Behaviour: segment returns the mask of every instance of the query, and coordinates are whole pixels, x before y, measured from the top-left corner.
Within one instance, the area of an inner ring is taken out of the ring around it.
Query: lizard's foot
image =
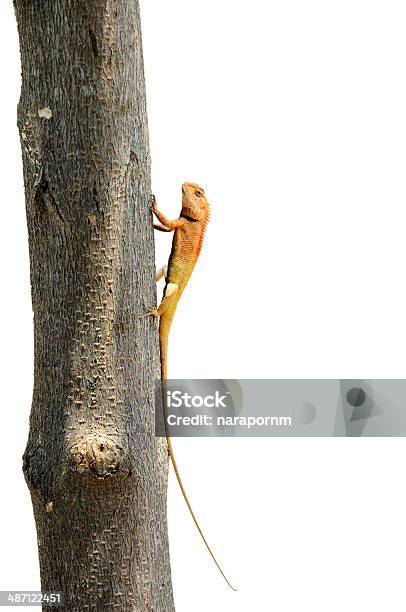
[[[157,308],[153,307],[149,308],[148,307],[148,311],[145,314],[140,316],[140,318],[144,318],[149,316],[153,316],[155,318],[159,316],[159,314]]]

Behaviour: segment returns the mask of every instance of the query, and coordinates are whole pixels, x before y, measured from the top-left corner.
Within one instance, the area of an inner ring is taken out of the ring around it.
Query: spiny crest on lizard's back
[[[202,230],[200,239],[198,247],[197,256],[201,255],[200,254],[203,243],[204,238],[207,226],[210,220],[211,212],[209,204],[208,206],[208,210],[206,219],[203,222]]]

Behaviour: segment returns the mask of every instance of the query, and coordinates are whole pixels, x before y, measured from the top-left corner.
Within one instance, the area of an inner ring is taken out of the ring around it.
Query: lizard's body
[[[171,252],[167,267],[157,274],[158,281],[162,274],[166,276],[166,283],[163,299],[160,306],[154,314],[160,317],[159,330],[161,357],[162,379],[167,379],[167,356],[168,338],[173,317],[179,300],[196,264],[202,245],[205,230],[209,216],[209,209],[207,201],[204,197],[204,192],[197,185],[189,184],[183,186],[183,202],[180,218],[171,222],[159,212],[154,205],[153,211],[163,226],[155,225],[160,231],[174,231],[174,235]],[[190,197],[189,192],[192,188],[197,193],[202,193],[200,208],[192,209],[185,198]]]
[[[200,253],[205,231],[210,215],[209,206],[202,188],[192,183],[185,183],[182,187],[182,209],[179,219],[169,220],[158,210],[154,199],[152,210],[161,224],[153,226],[158,230],[166,232],[174,231],[174,235],[171,252],[167,267],[162,268],[158,273],[156,279],[160,280],[165,275],[166,283],[162,300],[160,306],[156,309],[150,309],[149,314],[155,317],[159,317],[159,336],[161,359],[161,374],[163,383],[167,380],[167,368],[168,340],[171,326],[178,302],[187,283],[192,273]],[[163,403],[168,450],[181,491],[197,528],[212,558],[229,586],[234,590],[222,570],[207,542],[193,511],[182,482],[174,454],[171,439],[167,429],[167,414],[165,384],[163,386]]]

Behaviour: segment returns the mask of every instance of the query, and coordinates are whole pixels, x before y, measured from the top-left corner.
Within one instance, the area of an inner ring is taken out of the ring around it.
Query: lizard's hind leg
[[[157,273],[155,279],[157,282],[161,280],[163,278],[167,279],[167,272],[168,268],[167,266],[163,266]]]
[[[178,290],[178,283],[168,283],[165,289],[163,298],[156,312],[156,316],[161,316],[172,302],[175,300],[176,305],[176,294]]]
[[[174,283],[168,283],[165,289],[163,298],[158,308],[152,308],[148,309],[148,311],[145,316],[149,315],[155,317],[160,317],[167,309],[174,300],[176,305],[176,294],[178,290],[178,284]]]

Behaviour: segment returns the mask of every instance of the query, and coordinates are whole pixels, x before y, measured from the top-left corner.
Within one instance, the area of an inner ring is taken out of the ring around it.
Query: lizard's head
[[[200,221],[207,222],[209,215],[209,205],[206,198],[204,190],[199,185],[192,183],[184,183],[182,186],[182,209],[181,216],[182,216],[192,221]]]

